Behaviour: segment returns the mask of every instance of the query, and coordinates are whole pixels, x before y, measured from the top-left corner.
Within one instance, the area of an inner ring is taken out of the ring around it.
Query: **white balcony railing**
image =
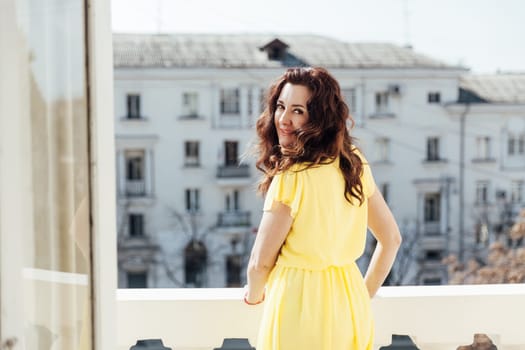
[[[217,178],[249,178],[250,176],[250,167],[246,164],[241,164],[239,165],[230,165],[224,166],[222,165],[218,166],[217,171]]]
[[[126,180],[126,186],[125,188],[127,197],[128,196],[145,196],[146,194],[146,184],[144,180]]]
[[[440,222],[425,222],[424,225],[424,231],[425,235],[439,235],[440,233]]]
[[[239,227],[239,226],[243,227],[250,226],[250,212],[246,211],[227,211],[218,213],[218,221],[217,225],[220,227]]]
[[[493,340],[499,350],[525,350],[525,334],[523,328],[525,313],[525,284],[515,285],[428,286],[422,287],[383,287],[372,302],[376,324],[376,348],[390,344],[392,334],[410,334],[420,350],[446,350],[455,349],[460,345],[471,345],[474,333],[485,333]],[[136,289],[132,290],[117,290],[117,326],[118,350],[127,350],[139,339],[161,338],[166,346],[178,350],[209,350],[221,346],[223,338],[247,338],[254,347],[263,305],[249,307],[241,301],[243,291],[239,289]]]

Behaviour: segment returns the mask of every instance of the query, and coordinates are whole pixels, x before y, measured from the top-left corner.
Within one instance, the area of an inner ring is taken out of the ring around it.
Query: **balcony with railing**
[[[248,164],[241,164],[237,165],[219,165],[217,168],[216,178],[219,185],[247,185],[251,183],[251,175],[250,168]]]
[[[428,222],[424,222],[424,226],[423,227],[425,236],[437,236],[441,235],[441,223],[438,221],[426,221]]]
[[[250,218],[250,212],[246,211],[227,211],[218,213],[218,219],[217,226],[222,228],[235,227],[249,227],[251,223]]]
[[[150,236],[144,235],[139,236],[120,236],[118,239],[117,249],[119,266],[125,270],[129,271],[138,270],[144,270],[154,258],[155,254],[159,251],[160,248],[158,244],[152,240]]]
[[[474,334],[486,334],[500,350],[525,350],[525,333],[523,329],[523,318],[525,310],[525,284],[510,285],[499,285],[435,286],[383,287],[372,301],[372,305],[376,324],[375,349],[389,345],[394,334],[409,335],[420,350],[449,350],[473,343]],[[118,350],[127,350],[140,339],[162,339],[165,346],[177,350],[209,350],[221,347],[224,338],[246,338],[255,347],[259,321],[262,315],[263,305],[247,306],[242,301],[243,290],[239,289],[137,289],[133,290],[118,290],[117,295],[117,328]]]
[[[141,197],[146,196],[146,185],[145,180],[141,179],[143,180],[126,180],[125,187],[125,195],[129,197]]]

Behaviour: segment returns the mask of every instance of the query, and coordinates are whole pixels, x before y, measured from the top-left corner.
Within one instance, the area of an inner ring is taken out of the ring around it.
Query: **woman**
[[[370,301],[386,278],[394,261],[401,239],[397,224],[376,186],[370,169],[365,159],[353,144],[347,128],[349,111],[341,96],[340,88],[336,80],[323,68],[291,68],[271,87],[267,107],[257,122],[257,133],[259,138],[257,166],[264,174],[259,186],[259,191],[266,195],[263,214],[248,266],[248,284],[244,301],[251,305],[265,302],[257,344],[257,350],[371,350],[373,342],[373,324]],[[355,262],[364,251],[367,225],[378,241],[364,280]]]

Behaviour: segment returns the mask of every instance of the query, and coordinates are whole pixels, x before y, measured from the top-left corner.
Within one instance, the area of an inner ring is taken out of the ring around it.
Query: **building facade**
[[[352,132],[372,167],[376,182],[397,219],[404,237],[404,246],[389,282],[393,284],[446,284],[446,270],[440,260],[449,254],[476,248],[476,239],[488,226],[477,215],[477,197],[486,181],[494,183],[486,192],[507,191],[516,204],[523,203],[523,165],[520,161],[520,134],[511,139],[499,137],[508,117],[520,126],[525,116],[522,100],[502,107],[498,113],[493,100],[478,100],[491,108],[482,119],[471,117],[474,107],[466,115],[463,109],[467,104],[460,97],[460,90],[476,95],[475,87],[465,85],[466,68],[447,65],[403,47],[387,44],[353,44],[313,35],[278,36],[264,35],[149,35],[114,34],[115,83],[115,122],[118,211],[119,287],[168,287],[177,286],[212,287],[244,285],[244,269],[261,214],[262,199],[255,194],[258,175],[250,149],[255,136],[254,123],[260,112],[266,89],[288,66],[325,66],[338,78],[356,124]],[[499,165],[506,149],[496,143],[512,147],[512,169]],[[480,147],[489,147],[494,162],[477,161],[473,152],[483,152]],[[509,176],[513,179],[495,186],[495,179]],[[482,172],[488,165],[490,177]],[[465,114],[468,124],[460,123]],[[366,265],[366,253],[361,265]]]

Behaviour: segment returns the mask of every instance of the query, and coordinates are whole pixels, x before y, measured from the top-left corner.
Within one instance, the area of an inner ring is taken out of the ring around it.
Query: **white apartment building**
[[[525,74],[496,74],[492,75],[466,75],[461,78],[458,102],[445,106],[451,117],[459,126],[458,131],[460,146],[456,164],[460,165],[460,175],[464,180],[464,196],[458,212],[465,217],[464,224],[465,241],[464,246],[467,252],[474,252],[485,247],[504,233],[518,213],[520,208],[525,207]],[[456,250],[460,251],[462,247],[458,246]]]
[[[481,207],[476,201],[486,183],[487,204],[496,209],[496,191],[518,205],[524,201],[523,179],[525,175],[521,134],[504,137],[504,127],[518,130],[525,120],[523,100],[500,104],[476,91],[484,84],[469,84],[467,69],[448,65],[405,48],[389,44],[353,44],[314,35],[190,35],[114,34],[115,124],[116,135],[119,279],[119,287],[236,286],[244,284],[244,268],[261,214],[262,200],[255,192],[258,175],[248,151],[255,135],[253,125],[260,112],[265,89],[289,66],[325,66],[339,79],[356,123],[353,133],[372,166],[377,184],[391,207],[405,237],[404,248],[390,283],[437,284],[446,283],[446,271],[440,261],[445,255],[469,248],[482,231],[493,230],[493,222],[476,216]],[[475,101],[460,99],[466,92],[479,97]],[[483,147],[490,148],[490,157],[484,158]],[[476,241],[486,245],[488,237]],[[471,106],[465,115],[466,101]],[[463,143],[463,158],[458,157]]]

